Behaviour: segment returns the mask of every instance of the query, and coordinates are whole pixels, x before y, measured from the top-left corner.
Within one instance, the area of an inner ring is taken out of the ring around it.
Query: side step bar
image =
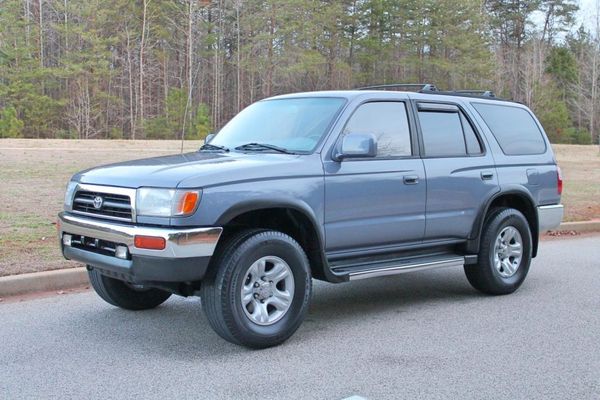
[[[465,266],[465,256],[447,255],[442,256],[400,260],[383,262],[378,262],[371,264],[366,264],[351,266],[346,266],[333,270],[337,273],[346,273],[349,281],[385,276],[394,275],[409,272],[440,268]]]

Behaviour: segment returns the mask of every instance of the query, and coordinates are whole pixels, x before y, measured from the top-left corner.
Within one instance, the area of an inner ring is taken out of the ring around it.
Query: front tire
[[[158,289],[151,288],[147,289],[143,288],[139,289],[123,281],[106,276],[102,274],[96,269],[91,269],[88,272],[90,282],[93,288],[98,295],[109,304],[125,309],[132,310],[143,310],[155,308],[167,300],[171,295],[171,293]]]
[[[518,289],[526,278],[530,266],[532,255],[532,242],[531,231],[527,220],[521,212],[512,208],[498,208],[491,211],[485,221],[481,242],[480,252],[478,256],[478,263],[473,265],[465,265],[464,269],[468,280],[474,288],[486,294],[497,295],[509,294]]]
[[[202,303],[208,320],[213,329],[223,338],[229,342],[254,348],[264,348],[277,345],[288,339],[298,328],[307,314],[311,291],[311,276],[308,259],[301,246],[291,237],[281,232],[262,230],[251,230],[238,233],[224,244],[214,260],[213,270],[202,283],[201,290]]]

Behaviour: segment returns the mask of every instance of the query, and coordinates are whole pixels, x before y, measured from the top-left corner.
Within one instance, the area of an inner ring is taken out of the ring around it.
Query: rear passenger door
[[[457,104],[449,102],[428,102],[418,101],[414,103],[419,127],[421,152],[427,177],[427,194],[425,240],[462,239],[468,238],[483,201],[499,190],[494,161],[491,152],[487,151],[485,144],[468,114]]]

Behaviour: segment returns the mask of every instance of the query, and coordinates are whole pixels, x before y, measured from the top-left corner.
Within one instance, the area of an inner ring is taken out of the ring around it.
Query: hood
[[[134,188],[142,187],[187,188],[196,188],[271,177],[276,173],[279,176],[292,176],[322,173],[322,169],[306,168],[309,164],[315,166],[321,164],[307,162],[307,158],[319,157],[315,155],[295,155],[264,153],[243,153],[235,152],[227,153],[195,152],[190,153],[157,157],[111,164],[90,169],[75,174],[72,179],[83,183]]]

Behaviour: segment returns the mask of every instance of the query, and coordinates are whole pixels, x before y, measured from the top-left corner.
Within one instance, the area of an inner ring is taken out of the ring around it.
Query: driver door
[[[326,250],[328,254],[367,251],[371,249],[383,249],[409,243],[422,242],[425,229],[426,185],[424,166],[416,151],[414,130],[408,116],[407,105],[401,101],[374,101],[359,105],[347,122],[341,136],[350,133],[367,133],[376,135],[378,149],[376,157],[360,159],[346,159],[339,162],[331,160],[324,161],[325,175],[325,230]]]

